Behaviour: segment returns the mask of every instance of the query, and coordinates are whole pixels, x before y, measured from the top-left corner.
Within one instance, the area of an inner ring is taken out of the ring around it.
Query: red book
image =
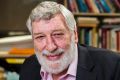
[[[116,31],[116,36],[117,40],[116,38],[117,46],[117,51],[119,51],[120,53],[120,31]]]
[[[120,10],[120,0],[115,0],[115,4],[119,7]]]
[[[107,48],[107,30],[109,29],[105,28],[102,28],[101,39],[101,44],[102,48]]]
[[[93,12],[93,9],[91,3],[90,5],[90,0],[85,0],[85,4],[86,3],[88,7],[90,12]]]
[[[68,0],[68,6],[70,11],[74,12],[78,12],[78,8],[75,0]]]

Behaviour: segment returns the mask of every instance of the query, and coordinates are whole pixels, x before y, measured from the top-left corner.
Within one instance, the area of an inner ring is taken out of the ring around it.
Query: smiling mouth
[[[53,61],[60,59],[63,53],[63,52],[59,54],[50,55],[46,55],[46,57],[48,60]]]

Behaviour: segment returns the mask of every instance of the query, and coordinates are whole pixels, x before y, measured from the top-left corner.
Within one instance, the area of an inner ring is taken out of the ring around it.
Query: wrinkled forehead
[[[32,24],[35,23],[41,22],[43,24],[49,24],[49,23],[53,24],[57,26],[62,25],[66,27],[68,30],[68,27],[65,20],[64,16],[60,13],[56,14],[52,16],[50,17],[52,18],[49,18],[45,19],[47,18],[43,19],[44,18],[40,19],[35,19],[32,23]]]

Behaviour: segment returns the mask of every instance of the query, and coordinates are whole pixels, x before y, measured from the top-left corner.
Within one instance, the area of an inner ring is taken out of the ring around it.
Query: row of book
[[[76,13],[80,12],[84,12],[99,13],[109,13],[120,12],[120,0],[64,0],[66,1],[65,4],[67,8],[73,12],[77,12]]]
[[[103,20],[103,23],[105,24],[98,26],[98,25],[100,22],[97,18],[89,17],[83,19],[83,17],[78,17],[77,19],[79,38],[79,43],[81,44],[85,44],[87,45],[96,47],[109,49],[115,51],[119,51],[120,53],[120,18],[115,18],[113,19],[115,20],[111,20],[114,18],[109,19],[108,18]],[[113,21],[113,23],[111,22]]]
[[[100,28],[102,29],[99,29],[99,35],[100,39],[99,44],[100,42],[100,47],[113,50],[114,51],[120,51],[120,25],[111,25],[107,24],[109,25],[104,25]]]

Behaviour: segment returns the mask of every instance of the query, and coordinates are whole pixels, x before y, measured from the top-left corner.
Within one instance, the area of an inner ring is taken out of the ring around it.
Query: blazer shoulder
[[[119,77],[120,73],[120,56],[119,52],[115,52],[107,49],[98,48],[92,47],[87,46],[86,49],[87,47],[88,52],[91,56],[94,62],[97,66],[98,71],[99,71],[104,74],[104,76],[108,77],[108,80],[112,79],[110,78],[111,76],[113,79],[114,80],[120,80],[120,75]]]
[[[20,80],[40,80],[40,64],[39,64],[35,55],[33,55],[29,57],[25,59],[25,60],[22,66],[21,67],[20,76]]]
[[[87,47],[89,53],[94,56],[99,57],[102,59],[107,58],[105,59],[116,60],[120,60],[120,54],[118,52],[112,51],[108,49],[101,48],[91,47]]]
[[[104,65],[105,63],[105,65],[110,64],[112,66],[116,65],[119,61],[120,63],[120,54],[116,52],[111,51],[111,50],[100,48],[93,47],[84,45],[80,45],[79,49],[80,48],[81,48],[85,50],[86,50],[87,54],[90,56],[94,63],[99,64],[99,63]]]

